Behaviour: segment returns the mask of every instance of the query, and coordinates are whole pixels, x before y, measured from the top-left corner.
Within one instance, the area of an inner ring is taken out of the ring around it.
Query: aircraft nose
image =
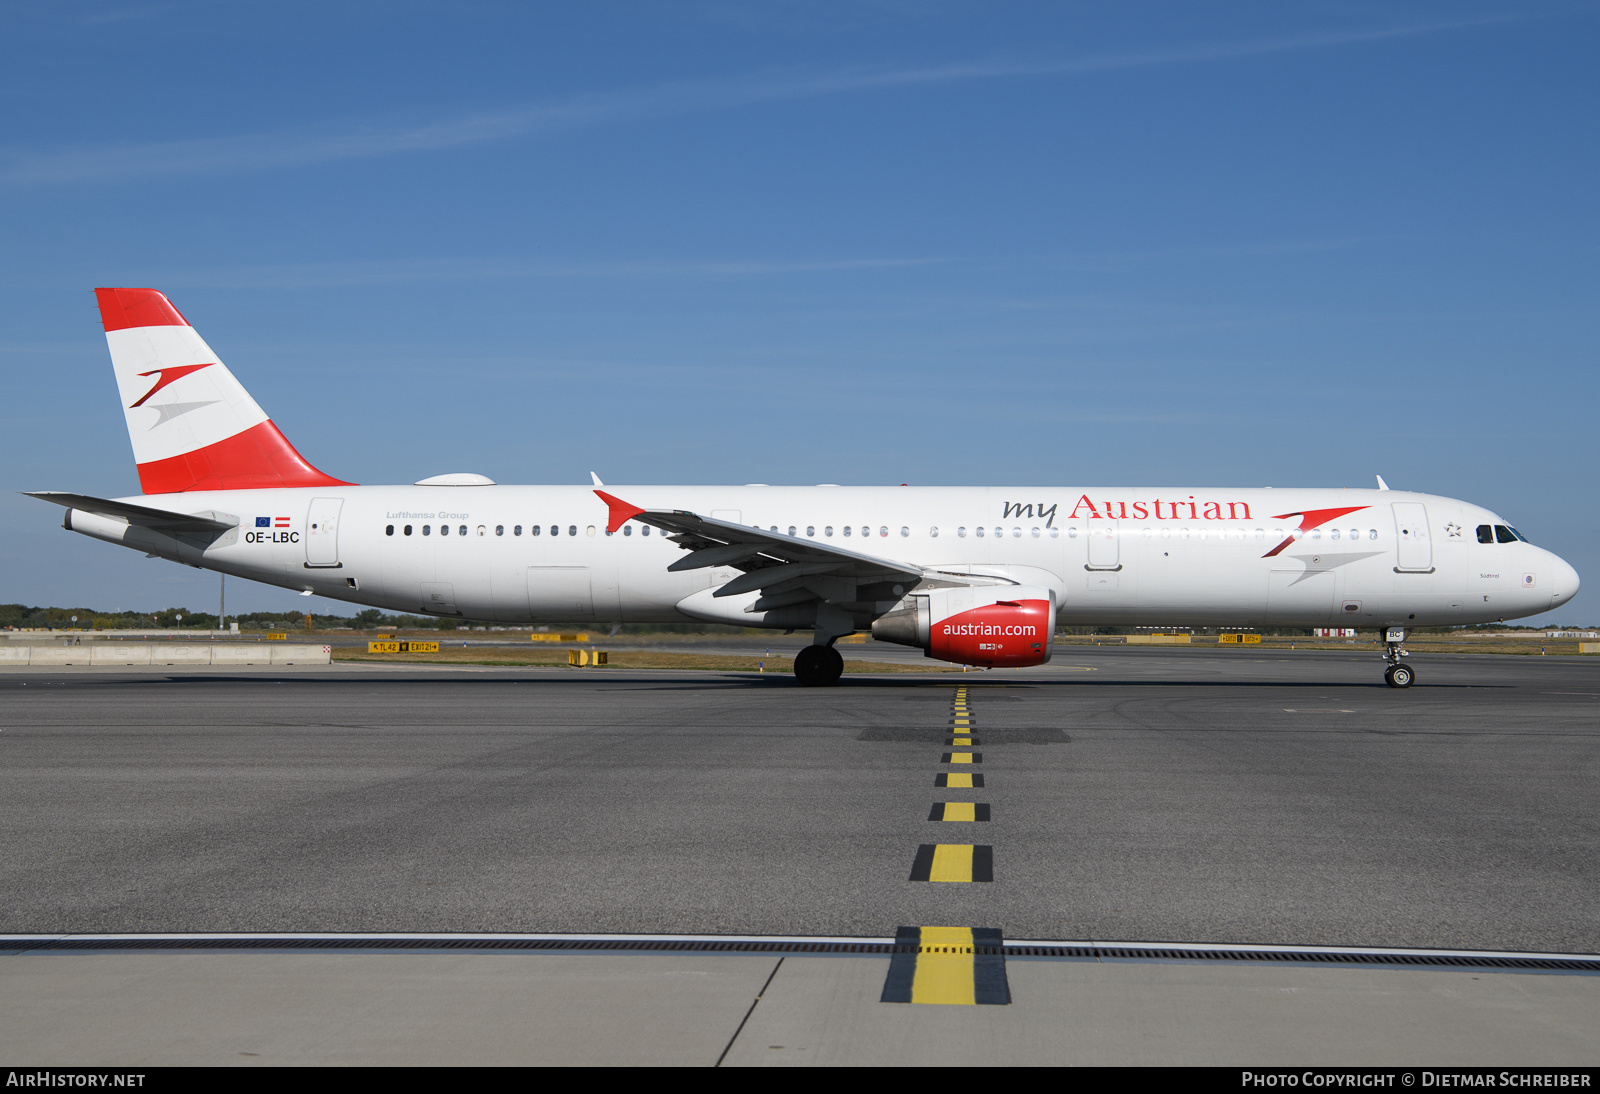
[[[1578,573],[1569,563],[1552,554],[1553,582],[1553,594],[1551,607],[1556,608],[1566,604],[1574,598],[1579,590],[1580,580]]]

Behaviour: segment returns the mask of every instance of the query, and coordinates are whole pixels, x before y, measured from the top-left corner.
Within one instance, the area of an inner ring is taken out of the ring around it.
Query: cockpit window
[[[1509,527],[1504,525],[1494,525],[1497,543],[1506,543],[1515,542],[1517,538]]]
[[[1528,542],[1527,537],[1518,530],[1513,527],[1508,528],[1518,541]]]
[[[1476,532],[1478,542],[1484,544],[1492,544],[1494,541],[1493,528],[1489,525],[1477,525]]]

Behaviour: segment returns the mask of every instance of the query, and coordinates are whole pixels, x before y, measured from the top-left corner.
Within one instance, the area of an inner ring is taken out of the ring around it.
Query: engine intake
[[[907,597],[900,607],[873,622],[872,633],[876,639],[922,648],[926,656],[956,663],[993,667],[1024,667],[1042,664],[1050,660],[1055,618],[1054,592],[1042,587],[1009,585],[934,589]]]

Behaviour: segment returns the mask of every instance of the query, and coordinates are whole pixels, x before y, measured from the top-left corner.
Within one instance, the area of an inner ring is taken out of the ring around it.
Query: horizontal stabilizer
[[[66,507],[173,534],[180,533],[216,534],[237,527],[237,521],[225,521],[198,515],[176,513],[134,504],[104,499],[69,492],[42,491],[25,493],[29,496]]]

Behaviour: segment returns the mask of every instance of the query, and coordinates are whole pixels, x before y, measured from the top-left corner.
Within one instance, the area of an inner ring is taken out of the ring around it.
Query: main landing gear
[[[815,644],[804,648],[797,655],[794,662],[794,673],[801,686],[827,686],[836,683],[842,675],[843,661],[838,651],[828,645]]]
[[[1403,664],[1401,659],[1410,655],[1403,647],[1407,632],[1405,628],[1387,628],[1385,635],[1385,658],[1387,665],[1385,672],[1385,682],[1392,688],[1409,688],[1414,683],[1414,673],[1410,666]]]

